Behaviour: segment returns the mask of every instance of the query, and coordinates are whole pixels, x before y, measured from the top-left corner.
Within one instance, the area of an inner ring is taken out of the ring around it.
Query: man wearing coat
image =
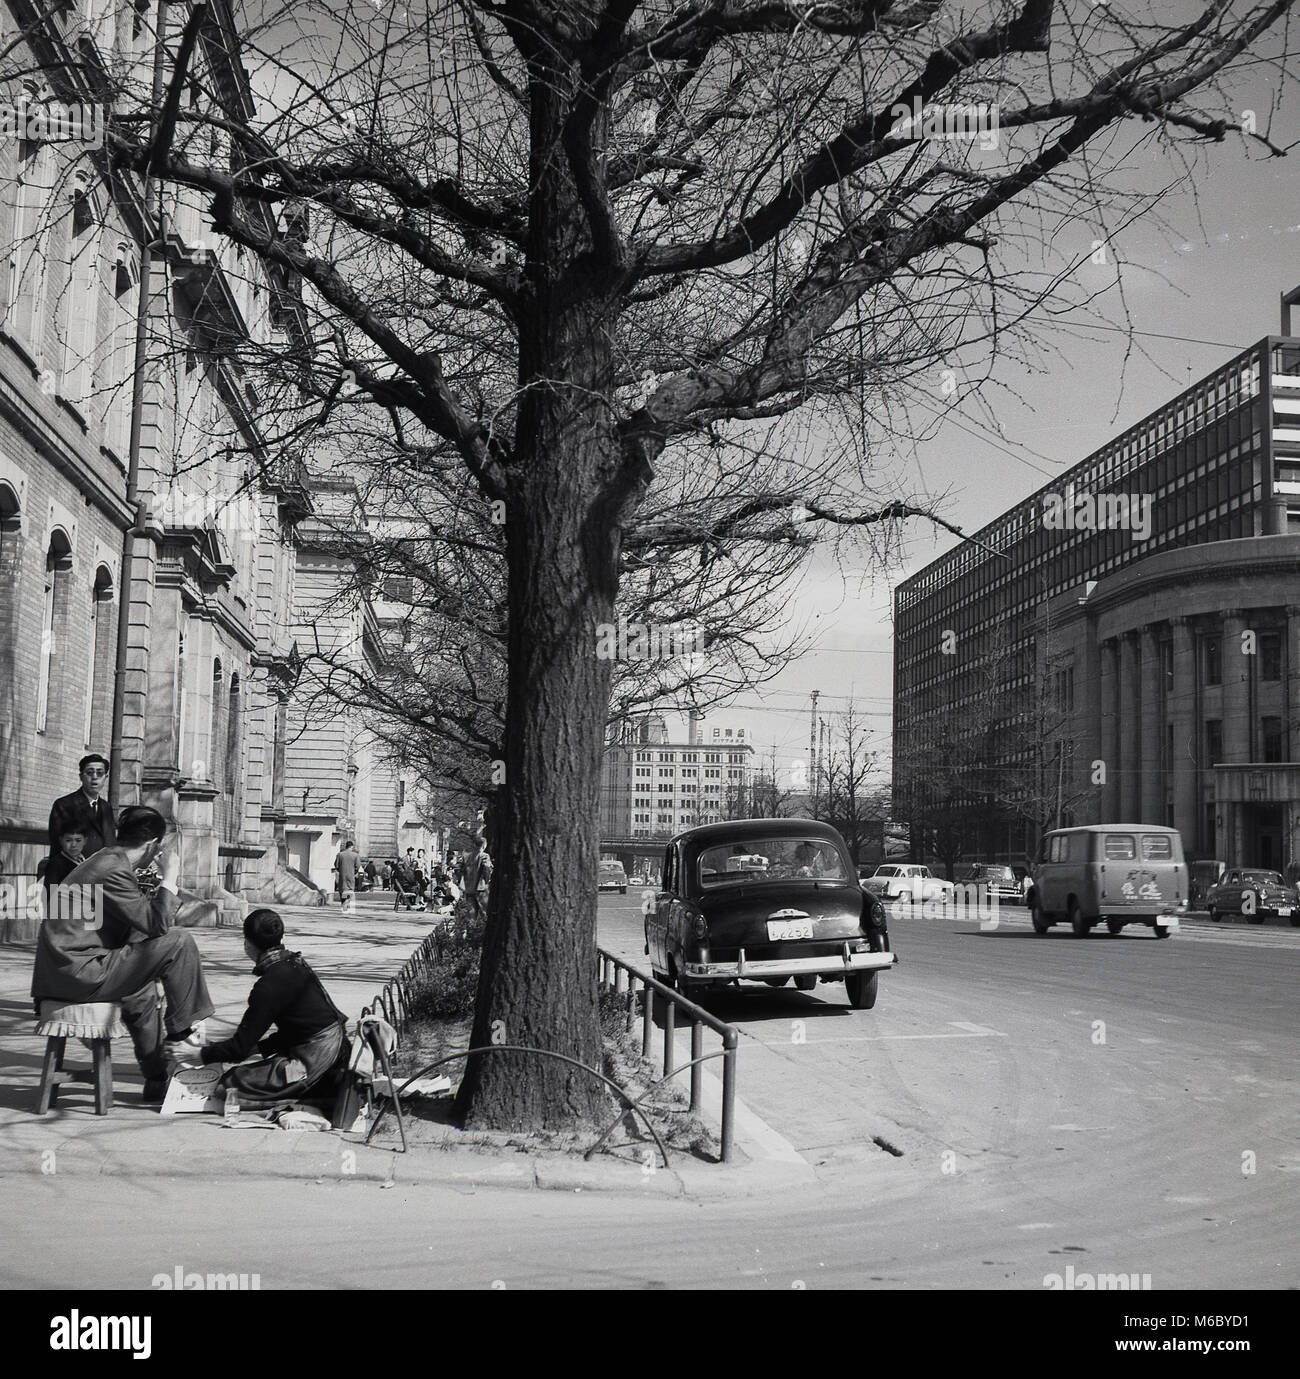
[[[82,758],[79,763],[81,788],[57,799],[52,806],[49,822],[50,857],[54,859],[60,855],[63,836],[69,832],[80,832],[84,835],[83,852],[86,857],[116,842],[115,826],[110,806],[103,797],[107,786],[109,763],[104,757],[93,753]]]
[[[193,1039],[214,1008],[208,994],[197,947],[187,931],[172,927],[178,908],[179,858],[173,849],[161,851],[167,823],[158,812],[145,806],[123,809],[116,828],[117,845],[100,849],[72,870],[62,883],[60,903],[51,904],[38,936],[31,992],[39,1013],[42,1000],[83,1003],[119,1002],[145,1082],[144,1101],[162,1101],[175,1052],[165,1045]],[[161,881],[151,899],[145,897],[135,874],[156,859]],[[156,982],[161,981],[166,1005],[157,995]],[[89,903],[68,903],[75,897],[87,897]]]

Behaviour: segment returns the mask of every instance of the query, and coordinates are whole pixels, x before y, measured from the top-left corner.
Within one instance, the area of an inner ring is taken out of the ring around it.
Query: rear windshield
[[[697,864],[700,884],[704,888],[798,878],[838,881],[848,880],[849,874],[837,848],[826,840],[793,838],[742,840],[707,849],[700,853]]]
[[[1136,848],[1135,839],[1129,835],[1106,834],[1104,841],[1104,855],[1107,860],[1133,860],[1136,856]]]
[[[1142,839],[1142,857],[1147,860],[1171,860],[1173,856],[1172,837],[1167,834],[1143,834]]]

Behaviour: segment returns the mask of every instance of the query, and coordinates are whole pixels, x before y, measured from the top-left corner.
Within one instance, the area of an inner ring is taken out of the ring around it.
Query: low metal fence
[[[736,1027],[719,1020],[694,1002],[598,945],[598,981],[601,989],[626,996],[626,1028],[631,1033],[639,1012],[642,1023],[642,1055],[649,1059],[653,1050],[655,994],[663,998],[662,1078],[655,1084],[656,1088],[683,1071],[690,1071],[690,1109],[694,1112],[701,1110],[703,1085],[703,1063],[722,1058],[721,1158],[724,1163],[732,1162],[734,1151],[734,1129],[739,1033]],[[675,1039],[679,1011],[691,1028],[690,1061],[677,1065]],[[721,1036],[722,1048],[704,1053],[704,1032],[706,1028]]]

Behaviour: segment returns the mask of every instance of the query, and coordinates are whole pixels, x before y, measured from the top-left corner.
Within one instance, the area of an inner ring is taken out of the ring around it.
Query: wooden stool
[[[36,1114],[44,1115],[55,1101],[60,1083],[77,1080],[91,1082],[95,1090],[95,1113],[106,1116],[113,1103],[111,1040],[127,1033],[120,1014],[120,1006],[114,1002],[91,1003],[67,1003],[46,999],[41,1004],[36,1034],[47,1038]],[[92,1052],[93,1071],[90,1076],[65,1071],[62,1066],[68,1037],[80,1038]]]

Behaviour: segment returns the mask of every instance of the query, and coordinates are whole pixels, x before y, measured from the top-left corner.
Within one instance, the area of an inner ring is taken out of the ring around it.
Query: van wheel
[[[1108,932],[1112,936],[1119,936],[1123,930],[1125,922],[1121,919],[1112,919],[1106,920]]]
[[[1069,921],[1074,935],[1078,938],[1087,938],[1090,926],[1088,922],[1084,916],[1077,900],[1071,902],[1069,913]]]
[[[1031,906],[1031,923],[1036,934],[1045,935],[1048,931],[1050,925],[1035,898]]]
[[[785,986],[790,978],[787,977],[778,977],[774,978],[768,978],[762,979],[764,983],[770,987],[777,988],[781,988]]]
[[[1211,922],[1218,922],[1220,918],[1220,913],[1213,904],[1210,904],[1207,911],[1208,917]]]
[[[1168,925],[1156,924],[1154,928],[1155,935],[1157,939],[1164,939],[1169,937],[1171,930]]]

